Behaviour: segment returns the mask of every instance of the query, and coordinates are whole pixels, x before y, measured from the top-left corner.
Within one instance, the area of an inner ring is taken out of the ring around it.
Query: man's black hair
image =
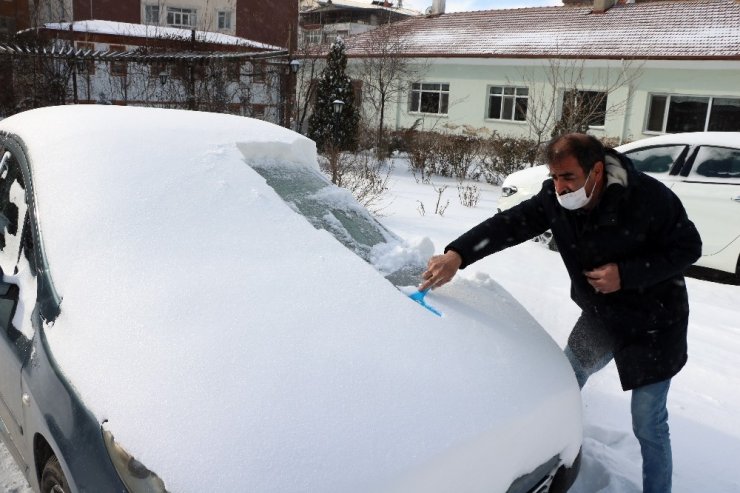
[[[584,173],[588,174],[597,162],[605,162],[605,148],[599,140],[590,135],[578,133],[571,133],[562,135],[551,140],[546,147],[546,157],[548,163],[556,163],[567,157],[574,157],[578,162]]]

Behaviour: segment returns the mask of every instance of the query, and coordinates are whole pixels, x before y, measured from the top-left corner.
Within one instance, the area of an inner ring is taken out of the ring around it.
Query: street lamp
[[[340,118],[341,113],[345,104],[342,100],[337,99],[332,102],[334,119],[333,132],[333,144],[331,154],[331,161],[332,183],[338,184],[338,160],[340,149],[339,135],[338,134]]]
[[[299,131],[298,127],[298,111],[296,111],[297,105],[297,74],[302,63],[298,60],[290,60],[288,63],[286,73],[287,76],[285,90],[286,90],[284,123],[287,128],[294,128],[295,131]],[[290,124],[293,119],[295,126]]]
[[[340,143],[339,142],[338,133],[340,114],[342,113],[345,103],[341,100],[337,99],[332,102],[333,107],[334,121],[334,130],[333,134],[335,146],[338,148]]]
[[[332,102],[333,106],[333,111],[336,119],[340,115],[342,111],[345,104],[344,101],[337,99]]]
[[[159,73],[159,80],[162,86],[163,86],[167,83],[168,79],[168,73],[163,71]]]

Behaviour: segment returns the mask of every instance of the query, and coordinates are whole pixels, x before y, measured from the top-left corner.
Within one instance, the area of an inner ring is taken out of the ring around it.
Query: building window
[[[76,47],[80,50],[84,50],[85,52],[94,53],[95,51],[95,44],[91,42],[81,42],[76,42]],[[86,61],[85,66],[85,71],[87,75],[94,75],[96,66],[95,65],[95,61],[92,59]]]
[[[267,69],[266,65],[264,61],[254,61],[251,63],[252,73],[251,71],[252,82],[257,83],[264,83],[266,80],[266,73]]]
[[[319,29],[312,30],[303,30],[303,41],[304,45],[316,45],[321,43],[322,39],[322,31]]]
[[[564,93],[563,98],[563,104],[561,114],[561,121],[566,125],[573,128],[577,127],[584,131],[591,127],[604,127],[607,110],[607,99],[608,95],[606,92],[598,91],[570,90]]]
[[[0,16],[0,34],[10,35],[15,34],[16,29],[15,26],[15,18],[13,17]]]
[[[111,76],[124,77],[127,75],[127,63],[123,61],[113,61],[109,62],[110,72]],[[126,51],[126,47],[123,45],[110,45],[109,50],[112,52],[116,52],[120,53]]]
[[[740,131],[740,99],[677,95],[651,95],[646,126],[647,132],[672,133],[698,131]]]
[[[181,27],[188,28],[195,27],[196,23],[196,10],[183,8],[167,7],[167,25],[174,27]]]
[[[149,24],[158,25],[160,18],[160,9],[158,5],[145,5],[145,16],[144,23]]]
[[[363,80],[356,79],[351,81],[352,88],[354,97],[353,103],[356,108],[361,108],[363,99]]]
[[[219,11],[218,14],[218,29],[231,29],[231,11]]]
[[[237,61],[225,61],[226,66],[227,76],[230,81],[240,81],[241,77],[241,62]]]
[[[415,112],[437,114],[447,114],[449,102],[449,83],[412,83],[411,92],[409,102],[409,112]]]
[[[260,104],[253,104],[249,109],[248,116],[258,119],[264,119],[266,115],[266,105]]]
[[[528,88],[522,87],[493,86],[489,88],[488,107],[487,118],[491,119],[521,121],[526,121],[528,102]]]

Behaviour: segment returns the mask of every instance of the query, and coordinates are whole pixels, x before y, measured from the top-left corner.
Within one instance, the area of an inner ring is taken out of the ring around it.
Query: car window
[[[668,174],[670,171],[675,161],[679,158],[686,147],[685,145],[672,145],[668,146],[659,146],[634,150],[626,152],[625,155],[631,159],[637,169],[644,172]]]
[[[362,207],[354,199],[349,191],[334,186],[317,171],[290,163],[250,163],[251,167],[260,174],[273,189],[289,204],[315,227],[329,232],[339,241],[366,261],[370,262],[370,253],[373,246],[388,241],[392,235]]]
[[[0,147],[0,274],[0,325],[14,340],[17,336],[22,324],[27,322],[23,313],[18,310],[19,293],[26,289],[35,290],[35,260],[25,184],[20,167],[11,152]]]
[[[707,146],[703,146],[698,150],[690,176],[717,179],[740,179],[740,150],[719,147]]]
[[[2,156],[0,160],[0,267],[5,275],[13,275],[22,246],[22,227],[25,222],[28,207],[25,196],[25,186],[21,172],[11,153],[0,149]]]

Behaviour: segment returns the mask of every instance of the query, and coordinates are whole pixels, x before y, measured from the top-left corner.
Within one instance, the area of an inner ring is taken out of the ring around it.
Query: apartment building
[[[366,32],[382,25],[420,15],[417,11],[403,7],[403,1],[392,2],[387,0],[301,0],[299,17],[300,35],[300,44],[306,45],[330,43],[338,36],[345,38],[354,35]]]
[[[271,45],[295,49],[297,36],[298,4],[295,0],[80,0],[11,0],[11,4],[27,3],[31,26],[41,26],[48,23],[73,22],[88,20],[99,20],[190,29],[231,35]],[[7,0],[0,0],[0,6],[4,4]]]

